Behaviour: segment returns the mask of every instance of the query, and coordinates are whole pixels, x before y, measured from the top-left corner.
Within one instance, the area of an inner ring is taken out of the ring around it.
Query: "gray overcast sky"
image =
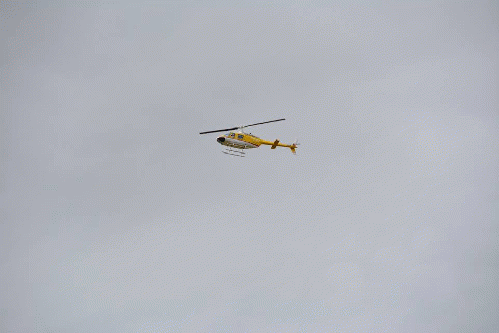
[[[498,97],[499,9],[497,1],[475,1],[464,4],[449,1],[337,2],[218,2],[184,1],[101,2],[97,1],[23,2],[0,1],[0,83],[0,332],[498,332],[499,328],[499,109]],[[250,149],[244,159],[223,155],[215,134],[200,136],[198,132],[281,118],[287,121],[250,128],[252,132],[268,140],[301,141],[296,157],[287,149]]]

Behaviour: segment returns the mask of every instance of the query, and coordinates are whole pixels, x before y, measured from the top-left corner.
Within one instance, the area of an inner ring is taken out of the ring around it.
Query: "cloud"
[[[7,300],[0,312],[3,330],[135,332],[216,330],[235,331],[353,331],[494,330],[497,263],[496,218],[498,171],[496,49],[494,9],[490,4],[459,5],[447,3],[377,4],[299,5],[281,2],[256,5],[216,3],[209,6],[196,3],[141,4],[133,2],[85,8],[53,2],[35,4],[10,22],[1,76],[2,148],[0,258],[1,299]],[[215,137],[197,135],[201,131],[281,118],[287,121],[253,129],[261,138],[302,142],[296,157],[286,150],[255,149],[244,159],[231,159],[220,153]]]

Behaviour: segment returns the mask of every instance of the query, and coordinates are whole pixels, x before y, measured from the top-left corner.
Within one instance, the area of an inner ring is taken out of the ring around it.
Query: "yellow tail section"
[[[289,145],[281,143],[280,142],[277,138],[274,142],[264,140],[260,140],[259,142],[260,144],[269,145],[271,146],[271,149],[275,149],[278,146],[283,147],[290,148],[293,154],[296,154],[296,149],[298,144],[300,144],[296,141],[291,145]]]
[[[295,147],[296,149],[298,144],[299,145],[297,138],[294,143],[290,146],[290,148],[293,154],[297,154],[296,153]]]

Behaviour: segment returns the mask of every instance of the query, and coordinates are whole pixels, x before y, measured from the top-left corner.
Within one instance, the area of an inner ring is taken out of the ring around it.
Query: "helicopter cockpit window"
[[[235,137],[235,134],[234,133],[230,133],[229,136],[231,137]]]
[[[238,136],[239,139],[243,139],[244,136],[240,134]]]

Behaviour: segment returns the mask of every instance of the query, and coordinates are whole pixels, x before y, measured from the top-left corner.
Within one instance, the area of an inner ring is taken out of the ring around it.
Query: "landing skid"
[[[239,157],[246,157],[243,155],[233,154],[223,151],[224,154],[226,154]]]
[[[232,156],[245,157],[245,152],[241,150],[236,150],[229,148],[228,147],[225,151],[221,151],[225,154],[232,155]]]

